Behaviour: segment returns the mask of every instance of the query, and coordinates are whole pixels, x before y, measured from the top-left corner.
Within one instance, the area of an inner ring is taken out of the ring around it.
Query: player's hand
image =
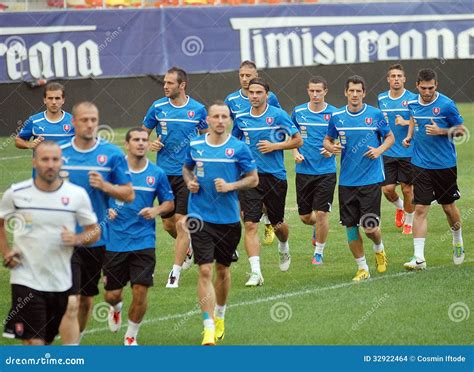
[[[161,141],[161,135],[159,135],[155,141],[151,142],[150,146],[150,150],[154,152],[159,152],[164,146],[164,145]]]
[[[275,146],[276,144],[271,142],[267,140],[260,140],[257,144],[256,146],[259,151],[264,154],[273,152],[275,150]]]
[[[118,212],[114,209],[113,208],[109,208],[108,211],[108,216],[109,220],[113,220],[118,216]]]
[[[72,246],[76,245],[76,233],[69,230],[64,226],[62,226],[61,239],[64,245],[68,246]]]
[[[16,251],[13,250],[9,252],[4,256],[4,260],[3,264],[5,268],[6,267],[10,269],[12,269],[21,264],[20,255],[20,253]]]
[[[231,185],[221,178],[216,178],[215,180],[214,178],[215,187],[217,192],[225,193],[231,191],[232,191],[232,189]]]
[[[408,126],[409,125],[409,121],[404,120],[402,116],[398,115],[396,115],[395,122],[396,125],[404,126]]]
[[[332,144],[332,152],[334,155],[338,155],[341,154],[343,147],[340,142],[339,142]]]
[[[374,160],[378,158],[382,153],[382,151],[377,148],[369,146],[368,147],[369,150],[363,155],[369,158]]]
[[[194,176],[194,178],[190,181],[187,183],[187,187],[190,192],[193,193],[197,193],[199,190],[199,185],[198,180],[196,176]]]
[[[145,207],[147,208],[143,208],[138,214],[144,218],[144,219],[149,220],[155,219],[156,215],[157,217],[157,212],[155,208],[149,207]]]
[[[407,137],[403,139],[402,143],[404,147],[408,148],[410,145],[412,139],[411,137]]]
[[[302,154],[298,152],[295,156],[294,154],[294,159],[296,163],[302,163],[305,159],[305,158]]]
[[[321,148],[320,154],[327,158],[328,158],[332,156],[333,156],[333,154],[324,148]]]
[[[101,190],[103,190],[104,186],[104,182],[105,182],[101,174],[97,172],[93,171],[91,171],[88,173],[89,179],[89,183],[91,187]]]
[[[30,142],[30,147],[31,149],[35,149],[39,144],[45,140],[44,137],[41,136],[37,138]]]
[[[429,124],[425,126],[426,134],[429,135],[439,135],[444,134],[443,130],[439,128],[439,127],[433,119],[431,119],[431,123],[433,124]]]

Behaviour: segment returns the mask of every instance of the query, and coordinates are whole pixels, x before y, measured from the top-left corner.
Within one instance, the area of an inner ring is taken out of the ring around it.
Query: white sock
[[[210,329],[214,330],[215,328],[214,320],[211,318],[207,319],[205,319],[203,320],[203,324],[205,329]]]
[[[326,243],[320,243],[316,242],[315,250],[314,253],[317,253],[323,255],[323,253]]]
[[[258,256],[251,256],[253,257],[249,257],[249,261],[251,268],[251,272],[261,274],[260,261],[260,257]]]
[[[356,262],[358,266],[358,270],[363,269],[367,271],[369,271],[368,265],[367,265],[365,256],[363,256],[363,257],[355,259]]]
[[[413,226],[414,213],[415,212],[409,213],[405,212],[405,216],[404,223],[411,226],[412,224]]]
[[[384,249],[383,241],[381,241],[380,244],[373,244],[373,249],[375,253],[379,253],[383,251]]]
[[[419,259],[425,261],[424,254],[425,238],[414,238],[414,253],[415,257]]]
[[[260,222],[264,223],[266,225],[272,224],[271,223],[267,215],[268,214],[262,214],[262,216],[260,220]]]
[[[82,332],[80,332],[79,340],[78,344],[80,344],[80,341],[81,343],[83,336],[84,338],[84,331]]]
[[[216,304],[215,309],[215,316],[219,318],[224,319],[225,317],[226,305],[220,305]]]
[[[279,241],[278,248],[279,246],[279,252],[282,253],[289,253],[289,247],[288,240],[284,242]]]
[[[451,229],[453,237],[453,244],[459,244],[463,245],[462,230],[461,226],[458,230],[455,230]]]
[[[180,274],[182,267],[178,265],[173,265],[173,273],[175,277],[179,277],[180,275]]]
[[[113,306],[114,311],[117,312],[121,312],[123,304],[123,303],[121,300],[120,302]]]
[[[128,320],[128,327],[126,332],[125,337],[132,337],[136,339],[137,337],[140,325],[140,323],[138,323],[132,322],[129,318]]]
[[[399,198],[395,201],[391,203],[395,205],[397,209],[403,209],[403,202],[401,198]]]

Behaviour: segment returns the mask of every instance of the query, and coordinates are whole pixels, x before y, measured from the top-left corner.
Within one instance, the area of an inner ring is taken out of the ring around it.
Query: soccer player
[[[258,77],[257,67],[254,61],[246,60],[240,64],[239,71],[239,75],[240,89],[230,94],[226,97],[225,102],[228,106],[231,112],[232,120],[235,120],[236,114],[247,111],[251,108],[251,105],[248,96],[248,87],[251,80]],[[263,243],[266,245],[272,245],[275,235],[273,228],[268,218],[265,206],[264,207],[261,222],[265,223],[265,227]],[[273,92],[268,92],[268,104],[277,108],[281,108],[278,100],[276,96]]]
[[[184,162],[186,148],[189,143],[199,132],[203,133],[207,130],[205,106],[185,94],[189,82],[186,72],[180,68],[174,67],[169,69],[164,78],[164,97],[154,102],[148,110],[143,122],[143,127],[149,134],[156,129],[157,139],[151,143],[150,149],[157,152],[157,165],[163,169],[167,176],[175,197],[175,209],[169,213],[162,216],[164,229],[176,240],[175,247],[175,260],[165,288],[178,288],[181,269],[188,267],[191,263],[190,259],[192,254],[190,244],[189,235],[186,229],[186,221],[188,197],[189,193],[182,176],[182,167]]]
[[[415,99],[416,95],[404,88],[406,80],[404,69],[401,64],[395,64],[388,67],[387,79],[389,86],[389,90],[378,95],[378,104],[379,108],[383,113],[390,128],[395,137],[395,144],[383,154],[383,158],[385,175],[385,180],[382,185],[382,190],[387,200],[394,204],[396,208],[395,219],[395,223],[398,228],[403,227],[402,234],[411,234],[414,214],[413,195],[413,171],[411,163],[412,149],[403,147],[402,141],[407,135],[410,116],[408,110],[408,102]],[[401,200],[395,189],[398,183],[400,185],[403,196],[403,200]]]
[[[230,112],[224,102],[217,102],[209,107],[207,122],[209,126],[209,133],[198,137],[190,142],[183,168],[183,176],[190,193],[188,227],[190,231],[195,261],[199,266],[198,297],[202,313],[204,326],[204,336],[201,345],[215,345],[216,340],[224,340],[224,320],[231,279],[230,268],[233,254],[241,238],[240,212],[237,191],[257,186],[258,178],[255,162],[248,147],[241,141],[227,133],[227,129],[231,125]],[[215,261],[216,274],[214,285],[212,281],[212,265]]]
[[[413,151],[412,162],[416,176],[414,180],[414,194],[415,212],[413,228],[414,244],[414,257],[404,265],[407,270],[418,270],[427,268],[424,254],[425,242],[427,231],[427,217],[431,203],[435,200],[441,205],[446,216],[453,236],[453,260],[456,265],[462,264],[464,260],[464,251],[462,235],[460,212],[455,203],[460,197],[457,181],[456,153],[452,138],[464,135],[466,130],[463,124],[464,120],[459,113],[455,103],[451,99],[437,91],[438,81],[436,72],[431,69],[423,69],[418,72],[416,87],[419,93],[417,99],[408,103],[411,119],[409,130],[407,136],[404,140],[404,145],[409,146],[413,140]]]
[[[333,112],[324,142],[325,149],[334,154],[341,154],[339,188],[340,221],[346,228],[348,244],[358,266],[358,270],[352,281],[359,282],[370,278],[369,268],[365,257],[362,238],[358,227],[362,226],[367,237],[372,241],[375,254],[376,268],[379,273],[385,272],[387,268],[387,261],[381,234],[380,221],[381,188],[380,183],[384,181],[383,164],[381,156],[394,142],[394,136],[385,120],[381,111],[363,102],[366,91],[365,81],[362,77],[355,75],[347,79],[345,86],[345,94],[348,102],[346,106]],[[335,142],[338,137],[341,143]]]
[[[64,142],[71,138],[74,134],[74,128],[71,121],[72,115],[62,110],[65,100],[65,90],[64,86],[53,81],[45,86],[43,101],[46,107],[46,111],[38,113],[28,118],[25,122],[22,128],[15,139],[15,146],[20,149],[34,149],[40,143],[45,140],[49,140],[57,142]]]
[[[279,266],[281,271],[288,271],[291,261],[288,241],[289,233],[289,226],[284,220],[285,201],[287,190],[286,171],[284,165],[283,150],[300,147],[303,143],[301,136],[286,112],[267,103],[269,88],[268,84],[261,78],[254,78],[249,83],[249,97],[252,107],[245,112],[236,115],[232,132],[234,136],[243,140],[249,147],[256,162],[259,178],[259,186],[240,192],[239,198],[243,216],[245,231],[245,244],[251,267],[251,275],[245,286],[258,286],[263,284],[264,280],[261,272],[260,261],[260,244],[258,236],[258,223],[261,219],[263,203],[267,208],[268,216],[279,242]]]
[[[309,102],[295,107],[292,113],[292,121],[298,129],[304,141],[303,146],[292,151],[296,162],[296,184],[298,211],[302,222],[313,227],[313,233],[314,239],[313,246],[315,246],[312,261],[312,265],[322,265],[324,250],[329,229],[329,212],[331,211],[336,180],[336,161],[334,156],[323,147],[323,141],[327,131],[329,121],[336,108],[325,102],[325,97],[328,91],[327,82],[323,77],[317,76],[309,80],[307,90]]]
[[[147,291],[153,284],[153,277],[155,266],[155,218],[174,210],[174,198],[165,173],[157,166],[149,162],[146,156],[149,146],[149,135],[142,127],[129,129],[125,138],[125,145],[127,152],[127,160],[136,197],[132,203],[124,203],[111,198],[109,205],[109,239],[106,244],[106,252],[104,262],[105,300],[111,305],[108,321],[109,327],[112,332],[117,332],[121,325],[122,295],[123,287],[130,281],[132,289],[132,302],[129,309],[128,318],[128,327],[123,341],[126,346],[137,345],[137,337],[140,325],[147,309]],[[159,201],[159,205],[154,206],[155,197]]]
[[[73,285],[70,292],[69,304],[60,329],[62,339],[66,339],[72,343],[79,343],[79,332],[84,332],[92,307],[93,299],[99,292],[98,286],[105,254],[105,246],[107,239],[107,215],[108,201],[110,197],[126,202],[132,202],[134,198],[134,191],[132,187],[130,175],[123,152],[115,145],[96,137],[99,120],[99,113],[97,108],[92,102],[82,102],[74,105],[72,111],[75,136],[68,143],[61,145],[63,158],[61,176],[86,189],[91,199],[93,208],[98,218],[101,231],[101,239],[90,246],[76,245],[72,259]]]
[[[83,188],[64,181],[58,176],[62,162],[60,148],[56,143],[47,140],[36,145],[33,156],[33,167],[35,171],[35,178],[11,186],[5,193],[0,204],[0,251],[4,258],[4,265],[11,270],[11,289],[12,307],[5,322],[4,337],[23,339],[23,345],[43,345],[52,343],[56,335],[68,302],[68,290],[72,287],[71,258],[73,251],[73,246],[93,243],[99,239],[100,231],[88,194]],[[13,249],[10,249],[6,236],[5,223],[15,226],[13,233]],[[84,228],[80,234],[74,232],[77,224]],[[68,343],[63,339],[63,345]]]

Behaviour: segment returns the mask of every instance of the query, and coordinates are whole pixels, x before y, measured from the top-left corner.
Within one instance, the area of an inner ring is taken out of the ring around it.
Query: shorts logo
[[[64,206],[67,206],[69,204],[70,200],[70,198],[65,196],[63,196],[62,198],[61,196],[61,201]]]
[[[23,335],[24,331],[24,327],[23,323],[15,323],[15,331],[16,335],[21,336]]]
[[[434,107],[432,110],[433,114],[435,115],[439,115],[440,111],[440,108],[438,107]]]
[[[97,161],[99,165],[104,165],[107,161],[107,156],[105,155],[98,155],[97,157]]]
[[[372,125],[373,121],[372,118],[365,118],[365,124],[368,125]]]
[[[407,107],[408,106],[408,102],[409,101],[406,100],[402,101],[402,105],[403,107]]]
[[[225,154],[228,158],[232,158],[234,154],[234,152],[235,152],[233,148],[226,148],[225,150]]]
[[[325,114],[324,116],[324,120],[327,121],[329,121],[331,117],[331,115],[329,114]]]
[[[195,115],[195,112],[191,110],[190,109],[187,113],[187,115],[189,119],[193,119]]]
[[[64,124],[63,127],[64,131],[69,132],[71,128],[72,127],[68,124]]]
[[[272,117],[268,117],[266,118],[266,122],[268,125],[272,125],[274,121],[274,118]]]
[[[147,176],[146,179],[146,181],[149,186],[153,186],[155,182],[155,177],[151,176]]]

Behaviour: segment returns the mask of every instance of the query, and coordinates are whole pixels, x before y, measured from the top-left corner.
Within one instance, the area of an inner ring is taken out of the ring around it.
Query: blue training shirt
[[[236,223],[240,221],[240,211],[237,191],[222,193],[216,191],[214,180],[219,177],[230,183],[239,180],[243,174],[253,171],[256,167],[255,162],[247,145],[233,136],[229,135],[225,143],[218,146],[212,145],[207,142],[207,134],[195,138],[188,147],[185,165],[193,168],[200,187],[198,193],[189,193],[188,214],[207,222],[217,224],[225,224]]]
[[[318,112],[310,110],[310,102],[294,107],[291,118],[293,122],[298,129],[304,141],[303,146],[297,150],[304,156],[305,160],[300,163],[296,163],[295,169],[297,173],[311,175],[322,175],[336,172],[336,160],[334,155],[328,158],[319,153],[323,148],[323,141],[326,135],[330,118],[332,114],[336,109],[335,107],[326,103],[326,107],[322,110]]]
[[[256,116],[251,113],[251,109],[243,113],[237,114],[234,123],[232,134],[236,137],[243,140],[250,148],[252,154],[256,162],[258,173],[271,174],[282,180],[286,180],[286,171],[284,165],[284,150],[279,150],[264,154],[259,151],[257,147],[258,141],[267,140],[274,143],[286,141],[286,135],[291,136],[299,132],[293,124],[288,114],[283,110],[267,104],[266,109],[261,115]]]
[[[130,183],[131,179],[123,151],[115,145],[98,138],[95,146],[87,150],[78,149],[74,144],[74,137],[67,143],[61,145],[63,162],[60,175],[69,181],[84,188],[88,193],[92,203],[93,209],[98,218],[98,222],[101,228],[101,237],[99,241],[90,246],[95,247],[105,245],[108,239],[107,228],[107,222],[108,218],[107,213],[109,196],[102,191],[94,188],[89,185],[89,171],[95,171],[101,174],[104,180],[114,184],[122,185]],[[79,226],[77,232],[83,231]]]
[[[228,106],[231,113],[231,117],[234,121],[236,115],[240,113],[244,112],[250,109],[251,105],[248,97],[243,94],[241,88],[239,90],[228,95],[224,101]],[[267,103],[272,106],[279,108],[281,107],[277,98],[274,93],[270,91],[268,94],[268,98]]]
[[[59,143],[68,141],[72,137],[74,136],[74,128],[72,122],[72,115],[64,111],[60,120],[53,122],[47,119],[46,112],[41,112],[31,116],[26,120],[18,135],[21,139],[28,140],[31,138],[35,139],[41,136],[46,140],[54,141]]]
[[[117,210],[117,217],[113,220],[109,220],[109,239],[106,245],[108,251],[125,252],[150,248],[154,250],[156,241],[155,219],[148,220],[138,214],[143,208],[153,207],[155,197],[161,205],[162,202],[175,200],[166,175],[163,170],[154,164],[147,160],[147,164],[142,170],[136,171],[129,170],[131,176],[135,197],[134,201],[130,203],[125,203],[112,198],[109,201],[109,207]]]
[[[369,150],[368,146],[375,147],[379,147],[383,141],[383,138],[390,133],[390,129],[381,111],[370,105],[364,104],[362,109],[356,113],[349,112],[347,106],[341,108],[334,112],[330,120],[327,135],[334,139],[339,137],[342,148],[339,184],[343,186],[364,186],[383,182],[385,178],[382,156],[376,159],[371,159],[363,155]]]
[[[410,157],[412,156],[412,147],[407,148],[403,146],[402,141],[407,135],[409,126],[396,125],[395,122],[396,116],[399,115],[405,120],[409,120],[410,116],[408,108],[408,102],[412,100],[416,99],[416,94],[404,89],[403,94],[398,98],[392,98],[390,95],[390,91],[383,92],[378,95],[378,107],[383,113],[388,124],[394,135],[395,139],[394,145],[385,152],[382,156],[387,156],[399,158]]]
[[[164,97],[154,102],[148,110],[144,119],[143,123],[146,128],[156,130],[157,136],[161,135],[161,142],[165,145],[157,154],[157,165],[161,167],[169,177],[170,175],[177,176],[182,175],[182,167],[186,154],[186,148],[190,141],[199,134],[197,131],[208,128],[206,121],[207,112],[205,106],[188,96],[187,101],[183,106],[176,106],[172,104],[169,98]]]

